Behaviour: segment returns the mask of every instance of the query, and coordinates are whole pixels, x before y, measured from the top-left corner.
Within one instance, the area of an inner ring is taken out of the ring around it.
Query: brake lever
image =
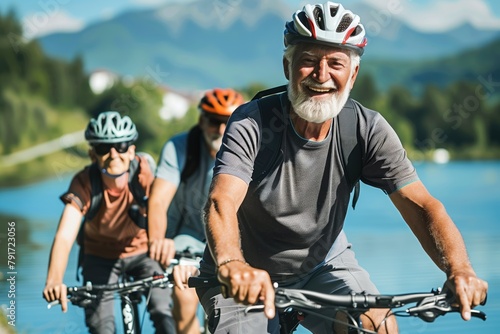
[[[426,304],[422,305],[408,308],[406,311],[409,315],[418,317],[423,320],[427,322],[433,322],[437,317],[453,311],[453,307],[449,306],[434,304]]]
[[[437,317],[447,314],[445,313],[455,312],[460,313],[459,307],[451,306],[445,295],[436,295],[438,296],[426,298],[420,302],[417,306],[408,308],[406,311],[409,315],[418,317],[423,320],[427,322],[433,322]],[[485,321],[487,317],[485,313],[479,310],[471,309],[471,316],[479,318]]]
[[[486,313],[483,312],[483,311],[472,309],[471,311],[471,315],[472,317],[476,317],[484,321],[486,321],[487,317]]]
[[[471,317],[475,317],[480,319],[484,321],[487,319],[487,314],[482,311],[474,309],[471,309],[470,314],[471,312]],[[442,289],[438,288],[437,293],[447,294],[445,299],[448,304],[449,305],[452,301],[451,302],[449,298],[454,295],[453,294],[450,289],[446,287],[446,284]],[[455,312],[460,313],[460,311],[459,307],[453,306],[451,306],[451,310],[447,311],[450,312]],[[482,306],[486,305],[488,296],[486,293],[485,299],[479,304]]]
[[[301,293],[296,291],[287,290],[285,291],[281,289],[276,289],[275,294],[275,308],[283,310],[290,307],[301,307],[309,309],[320,309],[322,306],[310,300]],[[252,305],[245,308],[245,313],[260,311],[264,309],[264,305],[259,304],[257,305]]]
[[[277,289],[275,295],[275,304],[277,308],[281,309],[285,309],[289,307],[304,307],[308,309],[320,309],[322,306],[319,304],[312,301],[306,297],[300,292],[291,290],[287,290]]]

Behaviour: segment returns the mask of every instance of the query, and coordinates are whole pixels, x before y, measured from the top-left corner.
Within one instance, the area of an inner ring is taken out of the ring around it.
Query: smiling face
[[[348,98],[358,72],[358,59],[352,60],[349,52],[338,48],[331,48],[319,45],[302,43],[294,46],[285,53],[284,64],[285,75],[289,80],[288,93],[293,109],[297,115],[309,122],[321,123],[338,115]]]
[[[96,162],[101,170],[105,170],[106,174],[110,176],[118,176],[123,174],[128,171],[130,165],[130,161],[134,159],[135,153],[135,145],[128,145],[125,147],[119,147],[119,144],[104,144],[108,146],[106,150],[101,150],[96,147],[92,147],[89,153],[90,153],[91,159]]]

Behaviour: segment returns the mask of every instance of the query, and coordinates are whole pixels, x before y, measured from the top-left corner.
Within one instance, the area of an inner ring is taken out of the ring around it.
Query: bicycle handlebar
[[[344,309],[352,311],[363,312],[371,308],[387,308],[394,309],[403,307],[412,304],[416,304],[413,306],[408,306],[404,311],[392,312],[398,316],[415,316],[427,322],[432,322],[438,317],[451,312],[460,312],[458,307],[453,306],[453,296],[441,292],[441,289],[432,289],[431,292],[408,293],[395,295],[373,295],[361,293],[352,293],[348,295],[342,295],[328,294],[301,289],[294,289],[280,288],[275,285],[275,305],[278,310],[285,310],[290,308],[300,311],[313,313],[323,308],[331,308]],[[190,277],[188,283],[189,287],[213,287],[221,284],[216,277]],[[486,313],[475,309],[471,309],[471,316],[486,320]],[[246,308],[246,312],[263,309],[264,305],[253,305]]]
[[[441,293],[441,289],[434,289],[428,293],[410,293],[394,295],[373,295],[361,293],[353,293],[349,295],[333,295],[299,289],[293,289],[277,288],[275,292],[275,304],[277,308],[283,310],[290,307],[298,310],[307,311],[312,311],[327,307],[340,307],[352,310],[365,311],[371,308],[388,308],[393,309],[403,307],[409,304],[415,303],[417,305],[408,307],[404,310],[404,314],[411,316],[415,316],[427,322],[432,322],[438,317],[451,312],[459,312],[459,308],[452,305],[452,298],[449,294]],[[480,310],[471,309],[471,316],[486,320],[486,314]]]
[[[173,280],[172,274],[166,270],[164,273],[153,275],[139,280],[120,282],[109,284],[94,285],[90,282],[83,286],[73,286],[67,287],[67,292],[68,300],[73,304],[79,306],[84,306],[90,303],[97,298],[103,292],[113,292],[124,295],[139,291],[144,291],[149,288],[157,287],[164,288],[172,284]],[[175,256],[171,261],[170,266],[179,265],[188,265],[199,266],[199,260],[201,259],[202,253],[194,253],[187,249],[186,250],[176,252]],[[60,304],[60,300],[55,300],[48,303],[47,308],[49,309],[55,305]]]
[[[191,252],[190,248],[189,247],[182,251],[177,251],[174,257],[174,259],[179,259],[177,260],[184,259],[191,259],[198,260],[202,258],[203,256],[203,252]]]
[[[149,288],[157,287],[164,288],[168,286],[170,281],[173,281],[171,275],[167,273],[160,274],[155,274],[146,278],[134,281],[128,281],[109,284],[94,285],[90,282],[83,286],[75,286],[67,287],[67,296],[69,301],[73,304],[79,306],[85,306],[97,298],[103,292],[113,292],[124,295],[139,291],[143,291]],[[60,300],[55,300],[48,303],[47,308],[49,309],[53,306],[59,304]]]

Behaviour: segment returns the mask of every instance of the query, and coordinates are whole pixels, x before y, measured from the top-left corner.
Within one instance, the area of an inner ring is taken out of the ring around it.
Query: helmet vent
[[[304,12],[299,12],[299,14],[297,16],[301,23],[309,30],[310,28],[307,16],[306,15]]]
[[[363,28],[360,28],[362,27],[358,25],[355,29],[351,35],[352,36],[356,36],[361,33],[363,32]]]
[[[336,30],[336,32],[344,32],[349,26],[352,23],[353,19],[351,15],[345,14],[342,18],[342,19],[338,26]]]
[[[331,17],[335,17],[338,11],[339,6],[338,5],[336,6],[330,6],[330,13]]]
[[[321,30],[325,30],[325,26],[323,18],[323,12],[321,8],[319,7],[315,7],[313,11],[314,18],[318,26]]]

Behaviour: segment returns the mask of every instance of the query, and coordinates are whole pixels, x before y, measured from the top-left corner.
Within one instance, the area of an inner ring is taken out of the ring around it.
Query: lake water
[[[484,322],[476,318],[464,323],[458,314],[449,314],[430,324],[411,318],[399,318],[401,333],[498,333],[500,326],[500,251],[498,246],[500,241],[500,162],[454,162],[444,165],[427,163],[416,164],[420,177],[433,195],[441,200],[460,229],[466,242],[471,260],[478,275],[488,281],[490,287],[487,305],[481,309],[488,314],[488,320]],[[86,333],[81,309],[70,304],[68,312],[64,314],[57,308],[48,310],[42,296],[50,248],[62,207],[58,197],[68,186],[70,175],[22,187],[0,190],[0,234],[3,242],[7,231],[8,222],[15,222],[16,243],[15,264],[15,300],[8,297],[9,284],[6,280],[12,270],[6,268],[6,249],[2,247],[2,257],[0,261],[0,304],[6,307],[11,301],[15,301],[16,330],[20,333]],[[441,286],[445,278],[424,252],[386,196],[379,190],[363,186],[356,210],[348,212],[346,232],[355,249],[359,261],[370,272],[373,279],[383,293],[423,292]],[[75,277],[76,247],[72,253],[64,281],[69,285],[78,285]],[[153,333],[147,319],[145,333]],[[307,333],[303,328],[297,333]]]

